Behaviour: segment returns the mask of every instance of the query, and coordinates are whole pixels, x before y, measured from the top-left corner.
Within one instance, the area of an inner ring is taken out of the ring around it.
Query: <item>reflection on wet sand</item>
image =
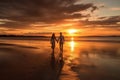
[[[66,41],[64,46],[64,50],[63,51],[59,51],[58,45],[56,45],[56,49],[53,51],[52,52],[51,47],[49,41],[43,41],[25,40],[5,40],[0,42],[0,80],[120,80],[120,75],[119,77],[120,71],[120,43],[108,42],[110,43],[104,42],[86,42],[74,41],[74,38],[71,38],[71,41]]]
[[[65,57],[65,62],[66,62],[63,69],[63,73],[68,74],[61,77],[63,78],[60,80],[65,80],[66,78],[72,80],[72,79],[77,80],[120,80],[119,73],[120,75],[120,68],[119,70],[120,64],[120,44],[118,43],[113,43],[97,42],[76,42],[73,40],[69,41],[71,42],[66,43],[66,52],[64,53]],[[68,45],[69,43],[69,47]]]
[[[51,57],[51,67],[53,71],[54,78],[51,80],[58,80],[61,73],[62,69],[64,65],[63,55],[63,51],[59,51],[61,52],[58,54],[57,53],[55,57],[55,52],[56,51],[52,50]]]
[[[64,63],[64,62],[61,57],[60,53],[63,54],[63,52],[61,53],[52,51],[52,54],[50,53],[51,51],[50,47],[48,43],[49,42],[43,41],[37,41],[39,42],[33,41],[32,44],[28,44],[29,41],[21,41],[21,45],[20,43],[19,45],[20,41],[16,41],[12,42],[7,41],[3,43],[0,43],[1,44],[0,49],[0,80],[58,80],[62,70]],[[55,57],[55,54],[60,55],[60,57]],[[43,44],[44,42],[44,45],[40,45]]]
[[[75,41],[74,43],[74,38],[71,38],[70,46],[71,48],[72,53],[74,51]]]
[[[56,63],[54,51],[52,51],[51,56],[51,65],[52,69],[55,69],[55,64],[56,66],[55,62]]]

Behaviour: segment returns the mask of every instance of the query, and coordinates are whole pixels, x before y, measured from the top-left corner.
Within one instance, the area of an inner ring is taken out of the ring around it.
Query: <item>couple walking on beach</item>
[[[59,41],[59,47],[60,51],[63,51],[64,37],[62,34],[62,32],[60,32],[60,37],[59,35],[58,40],[56,37],[54,32],[51,37],[51,38],[50,42],[51,40],[51,47],[53,50],[54,51],[55,46],[56,42],[55,44],[56,40],[58,44]]]

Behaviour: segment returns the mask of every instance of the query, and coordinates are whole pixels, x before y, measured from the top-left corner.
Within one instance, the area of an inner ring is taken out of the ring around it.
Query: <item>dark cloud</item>
[[[113,16],[109,17],[99,17],[98,20],[92,21],[87,20],[83,21],[79,21],[85,25],[92,25],[96,26],[97,25],[101,25],[103,27],[114,27],[112,28],[120,27],[120,24],[116,24],[119,22],[120,22],[120,16]]]
[[[93,12],[99,8],[97,6],[93,6],[91,12]]]
[[[3,26],[11,28],[23,28],[29,26],[29,24],[37,22],[54,23],[54,22],[59,21],[65,19],[79,18],[86,17],[85,15],[78,13],[80,14],[73,14],[74,12],[83,11],[88,9],[91,8],[91,12],[92,12],[97,9],[98,9],[98,7],[91,3],[82,4],[84,3],[79,4],[75,4],[75,2],[78,0],[0,0],[0,19],[6,19],[14,21],[15,22],[6,22],[6,24],[2,24],[1,26]]]

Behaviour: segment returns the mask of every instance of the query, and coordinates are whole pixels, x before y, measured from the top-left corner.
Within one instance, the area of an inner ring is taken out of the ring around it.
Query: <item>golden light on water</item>
[[[69,41],[70,51],[71,51],[69,55],[70,56],[68,60],[68,63],[71,63],[71,59],[72,61],[75,57],[74,50],[75,52],[75,42],[73,37],[72,36],[70,43]]]
[[[71,52],[75,51],[74,50],[75,45],[74,38],[72,36],[70,44]]]
[[[71,41],[70,45],[71,43],[71,50],[73,53],[74,49],[74,41]]]

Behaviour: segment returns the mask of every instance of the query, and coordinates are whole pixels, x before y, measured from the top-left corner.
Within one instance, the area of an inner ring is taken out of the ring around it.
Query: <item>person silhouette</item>
[[[51,42],[51,47],[53,50],[54,52],[55,45],[55,41],[57,41],[56,36],[55,38],[55,33],[53,33],[51,37],[50,44]]]
[[[59,45],[60,51],[64,51],[63,50],[64,39],[64,35],[63,37],[62,32],[60,32],[60,36],[58,38]]]

